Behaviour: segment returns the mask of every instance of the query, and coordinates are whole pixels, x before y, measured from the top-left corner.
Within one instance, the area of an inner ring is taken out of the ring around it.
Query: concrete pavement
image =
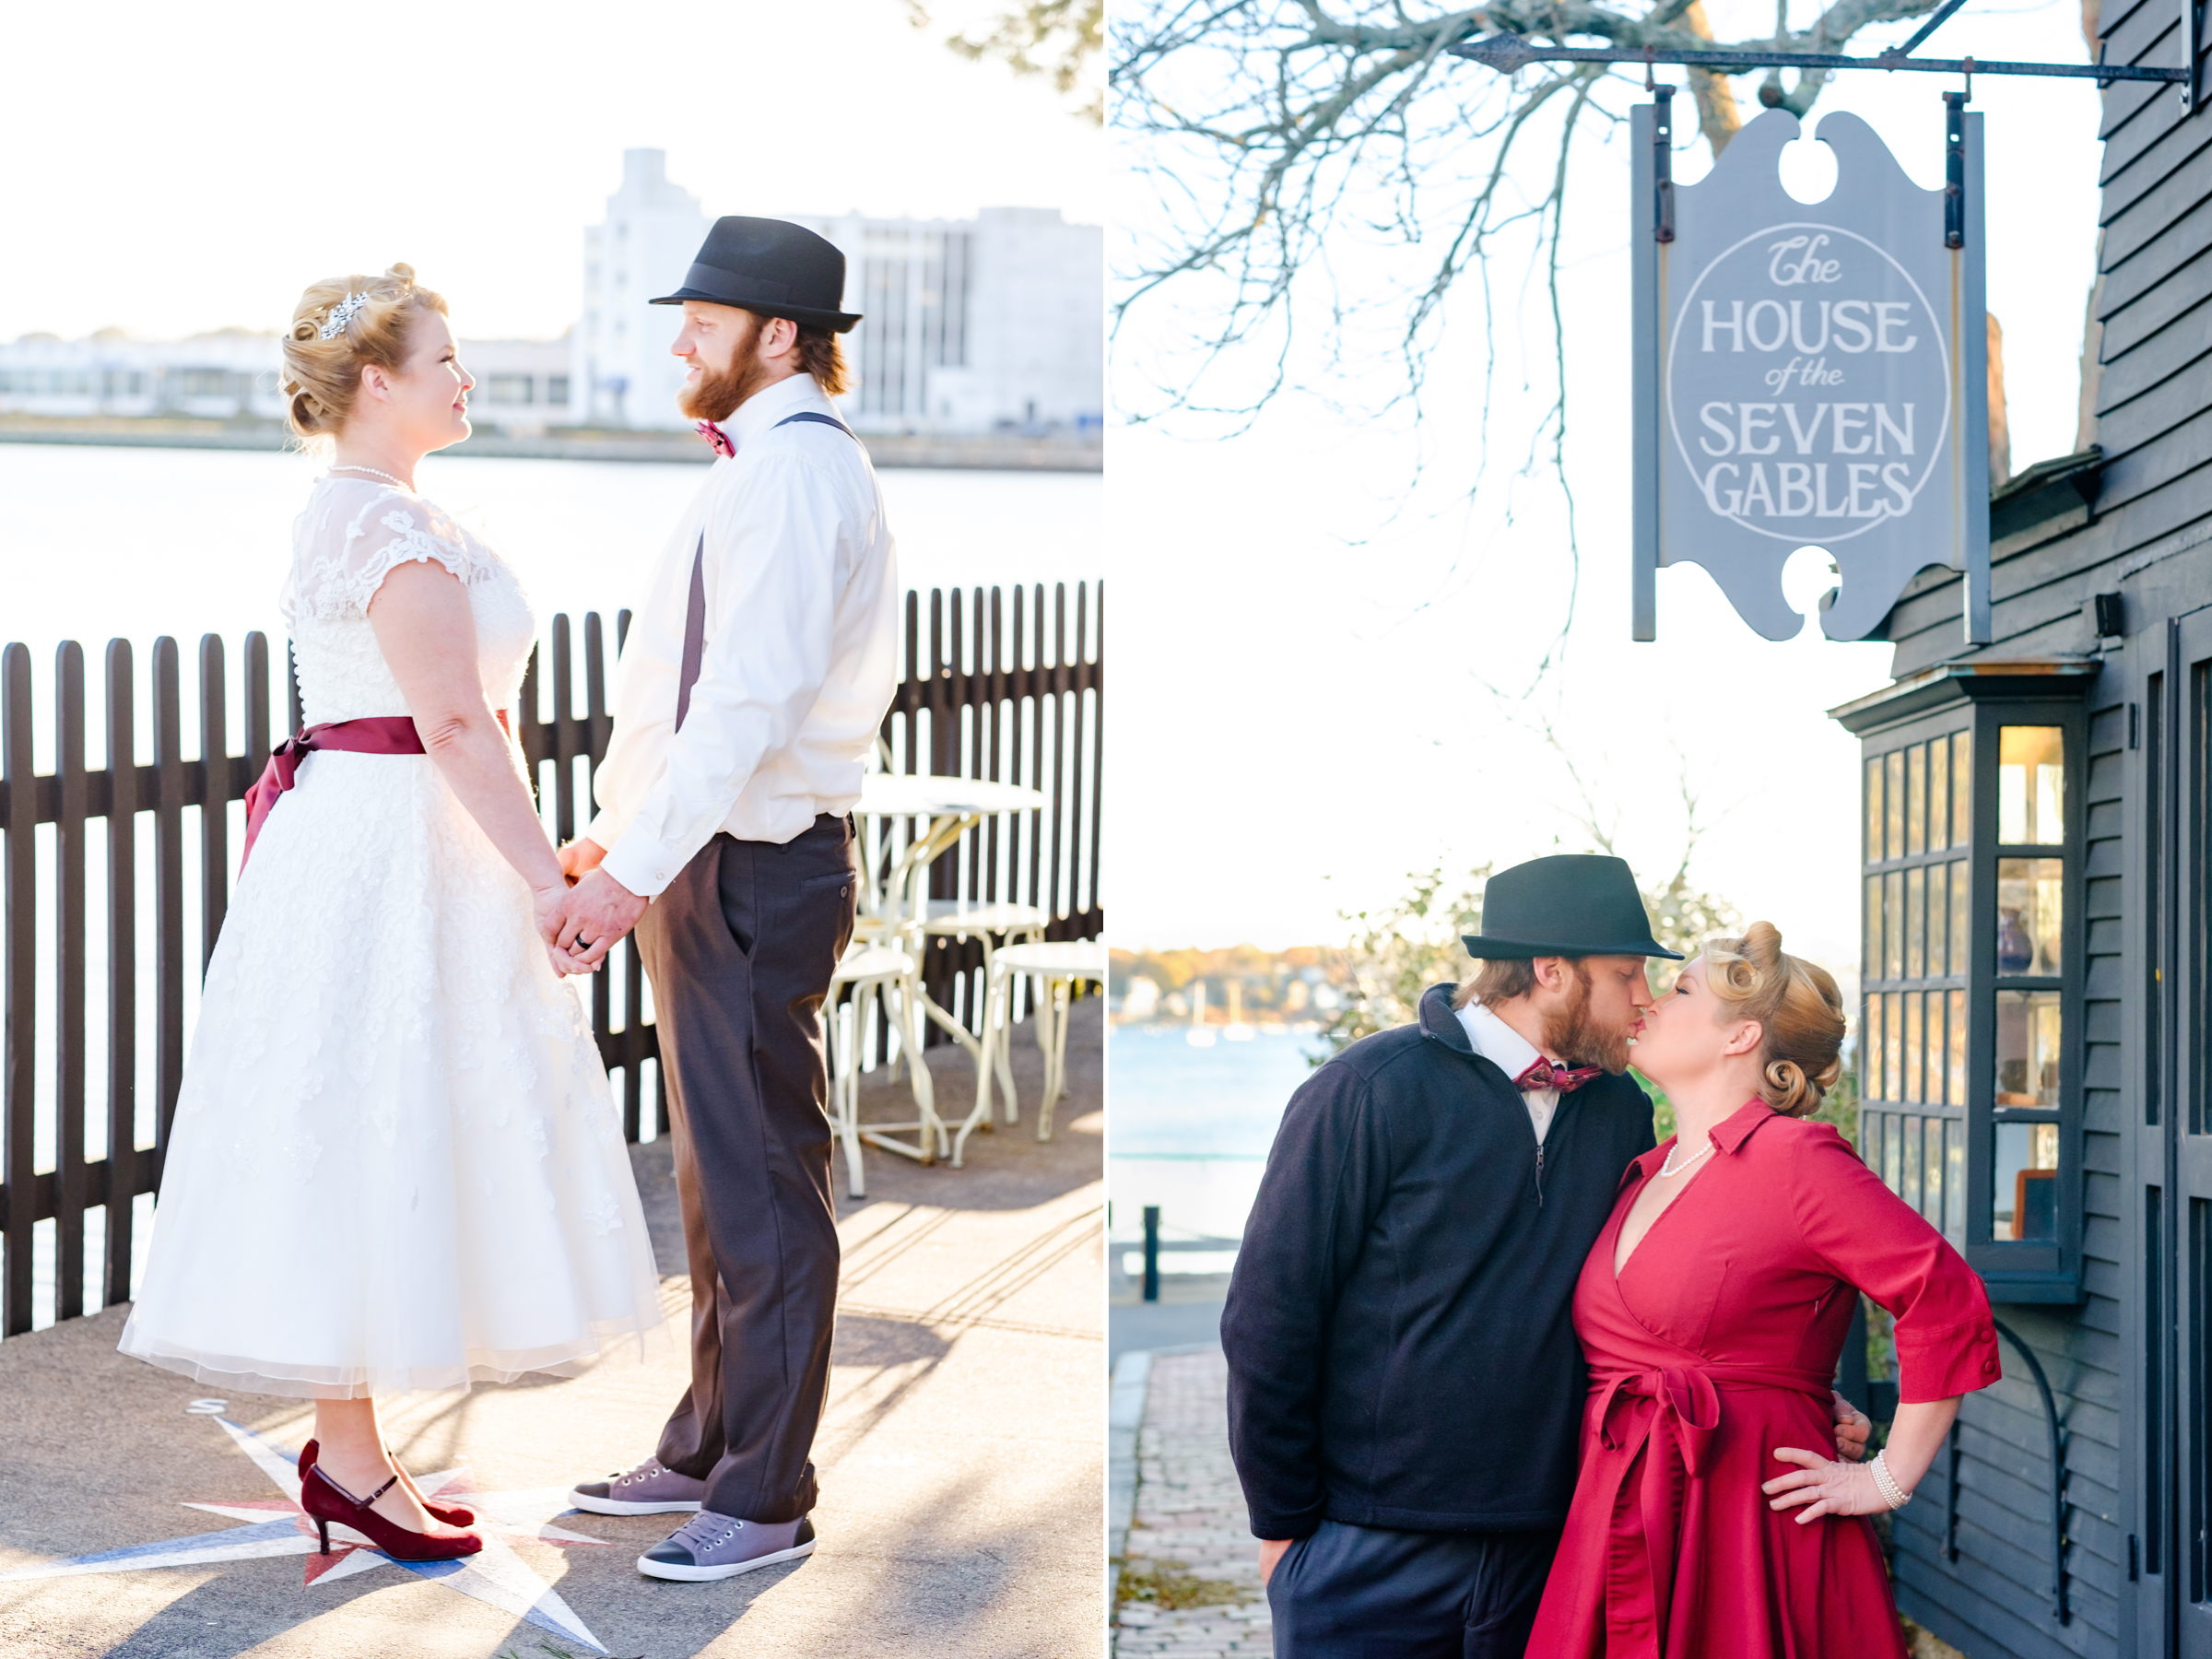
[[[1059,1659],[1100,1653],[1105,1642],[1100,1539],[1104,1476],[1100,1003],[1078,1008],[1055,1141],[1032,1139],[1041,1067],[1025,1031],[1013,1047],[1025,1123],[971,1139],[967,1170],[926,1169],[871,1150],[868,1199],[839,1206],[845,1256],[830,1404],[817,1447],[821,1547],[811,1559],[713,1585],[644,1580],[633,1559],[673,1527],[670,1518],[558,1514],[559,1491],[645,1456],[687,1377],[688,1287],[664,1278],[669,1322],[644,1345],[615,1349],[580,1377],[407,1398],[389,1414],[397,1452],[414,1471],[467,1470],[448,1490],[487,1492],[508,1530],[477,1592],[369,1557],[311,1584],[270,1465],[252,1447],[294,1451],[312,1430],[302,1403],[239,1396],[218,1417],[187,1410],[205,1389],[115,1354],[124,1308],[0,1343],[0,1650],[14,1659],[105,1654],[129,1659],[235,1659],[242,1654],[355,1659],[550,1659],[592,1652],[547,1610],[558,1605],[609,1654],[688,1659],[693,1655],[960,1655],[965,1659]],[[193,1545],[253,1529],[257,1518],[280,1555],[163,1567],[127,1558],[65,1577],[8,1578],[9,1571],[191,1535]],[[680,1272],[682,1259],[665,1143],[633,1150],[664,1275]],[[972,1097],[966,1057],[932,1051],[942,1101]],[[870,1086],[877,1115],[892,1115],[904,1090]],[[539,1603],[539,1624],[518,1616],[540,1584],[559,1600]]]

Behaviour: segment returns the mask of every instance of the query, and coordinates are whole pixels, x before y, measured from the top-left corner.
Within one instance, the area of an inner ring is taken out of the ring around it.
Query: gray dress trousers
[[[665,1467],[706,1482],[705,1509],[758,1523],[789,1522],[809,1512],[818,1496],[810,1449],[826,1400],[840,1262],[833,1193],[823,1007],[833,970],[852,935],[858,886],[851,820],[825,816],[783,845],[715,836],[647,909],[636,935],[652,985],[693,1294],[692,1383],[666,1424],[657,1453]]]

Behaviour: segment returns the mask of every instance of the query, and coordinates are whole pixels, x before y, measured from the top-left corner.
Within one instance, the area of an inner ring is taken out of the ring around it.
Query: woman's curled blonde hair
[[[283,392],[288,427],[302,441],[334,436],[345,424],[357,396],[363,369],[371,363],[396,373],[406,357],[412,323],[418,309],[446,313],[448,305],[439,294],[416,286],[411,266],[396,263],[377,278],[358,274],[311,284],[296,305],[283,345]],[[342,328],[324,338],[335,313],[352,297],[360,297]]]
[[[1702,948],[1709,987],[1733,1018],[1757,1021],[1762,1026],[1762,1098],[1778,1112],[1797,1117],[1815,1112],[1841,1072],[1841,1051],[1845,1027],[1841,998],[1833,977],[1818,965],[1783,952],[1780,932],[1770,923],[1755,922],[1741,938],[1711,939]]]

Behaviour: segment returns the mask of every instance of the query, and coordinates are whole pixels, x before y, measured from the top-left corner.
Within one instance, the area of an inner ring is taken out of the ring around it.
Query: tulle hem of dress
[[[321,1366],[191,1351],[135,1335],[128,1322],[117,1347],[122,1353],[210,1387],[246,1394],[315,1399],[386,1397],[418,1392],[465,1392],[478,1383],[510,1383],[529,1376],[565,1378],[580,1375],[623,1336],[636,1335],[640,1360],[644,1359],[647,1335],[665,1324],[657,1309],[649,1315],[596,1321],[592,1334],[571,1342],[525,1350],[473,1349],[460,1364]]]

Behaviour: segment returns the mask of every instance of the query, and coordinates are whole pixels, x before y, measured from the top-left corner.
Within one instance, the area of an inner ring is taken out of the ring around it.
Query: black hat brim
[[[1471,957],[1483,959],[1531,959],[1541,957],[1636,956],[1677,960],[1687,959],[1682,953],[1673,951],[1650,939],[1623,943],[1582,943],[1535,942],[1509,940],[1478,935],[1463,935],[1463,943]]]
[[[849,332],[862,320],[862,314],[743,301],[686,287],[670,295],[648,300],[653,305],[674,305],[693,301],[728,306],[754,311],[763,315],[785,317],[803,325],[822,328],[840,334]]]

